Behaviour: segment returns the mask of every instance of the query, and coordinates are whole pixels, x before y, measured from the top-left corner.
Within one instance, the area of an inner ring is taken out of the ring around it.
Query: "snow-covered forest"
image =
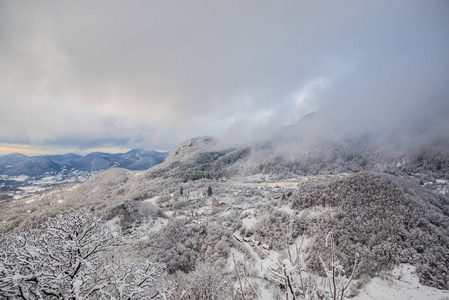
[[[187,140],[173,150],[165,162],[146,171],[112,169],[97,175],[80,186],[59,189],[15,201],[1,202],[1,229],[0,294],[2,298],[152,299],[339,299],[350,297],[364,299],[378,295],[387,288],[388,293],[410,295],[418,283],[420,289],[416,299],[442,299],[448,295],[449,283],[449,201],[447,197],[448,149],[442,145],[404,152],[399,156],[374,149],[360,150],[323,145],[322,149],[289,157],[290,163],[277,154],[286,149],[273,149],[273,145],[224,148],[211,136]]]

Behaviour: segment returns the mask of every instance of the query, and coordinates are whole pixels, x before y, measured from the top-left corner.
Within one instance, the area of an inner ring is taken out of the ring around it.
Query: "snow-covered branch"
[[[162,272],[161,265],[148,261],[143,267],[115,262],[107,263],[101,253],[107,251],[123,243],[119,237],[107,227],[101,219],[81,211],[73,211],[65,215],[60,215],[49,219],[38,228],[31,229],[16,235],[5,235],[0,237],[0,298],[43,299],[41,298],[82,299],[99,297],[106,299],[129,299],[134,298],[145,299],[145,295],[158,284],[157,278]]]

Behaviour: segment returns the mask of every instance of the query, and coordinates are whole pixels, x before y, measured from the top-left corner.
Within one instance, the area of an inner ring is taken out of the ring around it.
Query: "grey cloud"
[[[50,2],[2,1],[0,12],[0,62],[3,67],[1,81],[0,142],[12,137],[38,144],[74,145],[97,146],[109,143],[129,147],[169,148],[186,138],[207,134],[218,135],[238,142],[273,134],[312,110],[329,108],[332,129],[344,132],[353,128],[400,128],[419,120],[432,119],[432,128],[444,128],[443,121],[448,112],[449,44],[448,6],[444,1],[420,2],[286,1],[281,3],[270,1],[104,1]],[[326,85],[310,88],[310,83],[324,78]],[[297,98],[302,92],[304,97],[300,105]]]

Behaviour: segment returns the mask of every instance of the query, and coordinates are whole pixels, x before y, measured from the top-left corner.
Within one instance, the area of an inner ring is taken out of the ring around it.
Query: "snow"
[[[165,214],[168,216],[166,217],[172,217],[174,215],[174,211],[168,210],[166,212],[165,210]]]
[[[157,204],[157,200],[161,197],[160,196],[156,196],[148,199],[146,199],[142,202],[150,202],[154,204],[155,205]]]
[[[439,193],[444,195],[449,194],[449,180],[441,179],[436,179],[435,181],[436,185],[436,189]]]
[[[37,192],[45,190],[45,188],[44,187],[36,186],[25,186],[23,187],[19,187],[18,189],[28,194]]]
[[[235,248],[231,248],[230,253],[227,270],[231,273],[235,273],[235,268],[233,260],[233,256],[241,274],[243,273],[243,269],[246,269],[247,278],[253,286],[257,287],[257,291],[261,299],[268,300],[274,300],[276,299],[275,295],[272,291],[276,291],[276,288],[271,289],[272,285],[273,284],[263,279],[263,273],[270,264],[270,260],[268,258],[262,259],[259,256],[254,250],[248,243],[244,242],[243,246],[244,246],[253,259],[255,259],[256,263],[251,263],[251,261],[246,258],[245,254]],[[240,289],[238,282],[235,282],[235,288]],[[240,267],[238,263],[243,263],[245,266],[245,268]],[[242,277],[242,283],[245,287],[247,284]]]
[[[449,194],[449,186],[442,186],[444,187],[439,187],[438,186],[437,191],[443,195]]]
[[[27,180],[28,178],[29,177],[25,175],[21,175],[19,176],[5,176],[5,179],[10,180],[23,182]]]
[[[280,206],[279,210],[283,211],[291,215],[294,215],[298,212],[296,211],[292,209],[291,209],[289,205],[286,205],[281,207]]]
[[[350,174],[343,174],[333,175],[325,174],[315,176],[294,178],[269,182],[267,175],[250,177],[247,182],[240,182],[229,180],[226,184],[226,188],[214,195],[218,202],[225,202],[224,207],[217,210],[222,218],[234,212],[238,219],[239,213],[244,228],[252,228],[258,220],[257,202],[260,197],[262,203],[273,196],[273,192],[277,195],[284,193],[286,189],[297,189],[299,184],[306,181],[326,180],[333,176],[342,177]],[[421,285],[415,273],[415,267],[408,265],[401,265],[388,274],[371,280],[354,299],[358,300],[379,299],[391,300],[412,299],[430,299],[441,300],[445,297],[449,297],[449,291],[443,291]],[[266,252],[270,254],[270,258],[260,258],[258,249],[252,243],[241,242],[243,253],[233,247],[226,268],[230,272],[234,272],[234,264],[232,260],[233,253],[237,263],[244,263],[248,278],[255,286],[263,299],[278,299],[275,294],[278,290],[272,283],[263,279],[268,267],[274,266],[279,257],[284,257],[283,253],[271,250]],[[195,202],[195,217],[202,216],[196,220],[202,221],[212,215],[213,198],[208,198]],[[304,214],[311,216],[318,216],[324,213],[332,212],[334,208],[316,206],[299,212],[292,209],[287,205],[283,205],[278,209],[291,215]],[[159,218],[150,221],[139,228],[143,236],[148,237],[148,233],[157,231],[168,224],[168,219]],[[436,183],[441,187],[440,193],[449,193],[448,180],[437,179]],[[287,272],[293,272],[295,267],[291,264],[296,260],[283,259],[282,263],[285,267]],[[29,202],[40,200],[44,195],[49,196],[51,192],[46,191],[25,199]],[[204,195],[201,190],[195,190],[185,194],[195,199],[202,199]],[[179,211],[174,211],[163,205],[164,213],[169,217],[180,215]],[[157,205],[160,195],[143,200]],[[61,195],[56,194],[63,192],[59,191],[55,192],[54,200],[61,204]],[[50,176],[42,179],[40,183],[48,183],[55,179]],[[118,229],[117,224],[113,224],[118,220],[113,219],[108,221],[113,228]],[[305,268],[304,255],[300,255],[300,266]],[[70,186],[70,188],[64,187],[64,191],[72,190],[77,186]],[[298,237],[295,242],[300,245],[303,237]],[[306,238],[303,248],[308,246],[309,242]],[[304,277],[311,274],[303,272]],[[172,192],[170,196],[172,201],[174,196]],[[116,232],[114,236],[118,237],[120,233]],[[144,174],[140,171],[136,176]],[[281,200],[276,203],[285,204]],[[251,188],[259,190],[254,192]]]
[[[407,264],[402,264],[395,268],[387,278],[383,279],[378,277],[370,281],[366,287],[362,289],[358,295],[351,299],[358,300],[369,300],[373,299],[380,300],[420,300],[424,299],[429,300],[441,300],[446,297],[449,297],[449,291],[445,290],[439,290],[434,288],[421,285],[415,272],[417,270],[414,266]]]
[[[290,260],[286,258],[286,259],[282,260],[284,261],[282,262],[286,272],[289,273],[293,272],[295,269],[292,264]]]
[[[78,295],[80,293],[81,287],[83,283],[80,279],[75,279],[73,283],[73,286],[75,294]]]
[[[350,299],[359,300],[421,300],[425,299],[432,300],[441,300],[449,296],[449,291],[445,290],[440,290],[420,284],[416,272],[416,267],[408,264],[402,264],[393,270],[385,275],[372,279],[365,287],[360,290],[358,295]],[[241,252],[233,248],[230,257],[234,254],[237,263],[245,263],[248,278],[253,284],[257,284],[259,292],[263,300],[277,299],[271,288],[271,284],[266,281],[261,280],[264,276],[267,267],[271,266],[276,267],[274,262],[280,254],[274,251],[270,251],[270,257],[262,259],[256,252],[250,243],[242,242],[242,246],[255,262],[254,264],[248,263],[248,258]],[[294,272],[294,267],[289,259],[283,259],[282,262],[287,272]],[[301,254],[301,266],[304,267],[303,256]],[[303,272],[305,278],[309,276],[309,273]],[[295,241],[300,244],[301,236]],[[231,265],[233,268],[233,261]]]
[[[320,215],[326,213],[331,212],[335,209],[331,207],[315,206],[301,211],[301,214],[309,214],[309,216],[316,217]]]
[[[257,219],[255,218],[250,215],[250,216],[247,217],[241,220],[243,225],[243,227],[247,228],[250,229],[248,228],[253,228],[254,224],[256,223]]]
[[[168,219],[158,218],[154,221],[153,227],[149,230],[152,232],[156,232],[159,231],[162,227],[166,226],[168,222]]]

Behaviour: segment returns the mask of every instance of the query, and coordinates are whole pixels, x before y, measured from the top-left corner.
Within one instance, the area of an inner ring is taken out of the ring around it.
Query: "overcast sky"
[[[119,151],[133,148],[168,149],[188,138],[203,135],[211,135],[238,142],[250,140],[296,122],[307,113],[317,110],[332,112],[329,116],[340,130],[351,128],[393,130],[423,123],[441,133],[449,132],[449,1],[251,1],[28,1],[6,0],[0,3],[0,153],[17,152],[29,153],[84,152],[95,150]]]

